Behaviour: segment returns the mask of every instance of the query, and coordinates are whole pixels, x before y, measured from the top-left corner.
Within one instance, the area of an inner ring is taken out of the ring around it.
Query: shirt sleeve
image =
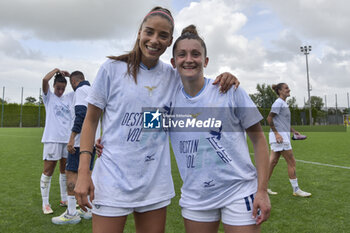
[[[75,97],[75,106],[77,106],[81,105],[87,107],[88,105],[87,96],[88,98],[88,93],[81,88],[79,88],[76,90]]]
[[[107,104],[107,99],[108,101],[110,83],[109,82],[109,75],[107,71],[104,66],[105,65],[102,65],[98,72],[94,82],[88,95],[87,100],[88,103],[93,105],[103,110]]]
[[[263,118],[256,106],[247,93],[240,87],[239,86],[236,90],[232,90],[233,94],[234,106],[234,110],[235,114],[238,118],[240,121],[242,126],[246,129],[259,122],[263,119]]]
[[[82,128],[83,123],[86,115],[88,102],[86,101],[87,94],[82,88],[78,88],[76,91],[75,96],[75,104],[74,108],[75,114],[74,124],[72,130],[73,132],[80,133]]]
[[[48,88],[48,91],[46,95],[43,91],[42,93],[42,97],[44,105],[47,105],[49,103],[50,99],[50,97],[52,93],[50,90],[50,88]]]
[[[277,99],[273,104],[271,108],[271,111],[269,111],[278,115],[280,113],[282,106],[283,103]]]

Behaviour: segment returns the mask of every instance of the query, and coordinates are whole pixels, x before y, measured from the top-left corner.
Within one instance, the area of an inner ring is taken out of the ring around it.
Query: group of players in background
[[[290,127],[290,113],[286,100],[290,91],[287,84],[283,83],[272,86],[278,96],[267,119],[271,128],[269,139],[271,146],[271,158],[261,124],[262,116],[246,92],[240,87],[237,79],[229,73],[223,73],[213,81],[205,77],[203,71],[209,62],[205,42],[198,34],[195,25],[187,26],[173,45],[172,66],[164,63],[159,58],[173,42],[174,20],[170,11],[161,7],[155,7],[144,17],[139,29],[137,39],[131,52],[120,56],[111,56],[100,68],[91,88],[81,71],[70,73],[57,69],[52,70],[43,78],[43,98],[46,110],[46,123],[42,141],[44,145],[44,169],[40,182],[44,215],[53,213],[49,201],[51,179],[56,163],[60,161],[61,206],[67,206],[67,210],[59,216],[51,219],[54,224],[76,224],[83,218],[92,220],[93,233],[123,232],[128,214],[134,214],[136,233],[165,233],[166,210],[175,194],[171,173],[169,137],[183,182],[180,203],[186,233],[217,233],[221,221],[226,233],[237,232],[260,232],[260,225],[269,218],[271,206],[268,194],[278,194],[268,189],[268,181],[281,155],[287,160],[289,178],[295,196],[307,197],[312,195],[299,189],[295,168],[295,161],[290,141],[290,132],[301,139],[300,134]],[[228,112],[217,112],[215,116],[225,124],[205,131],[158,130],[147,130],[143,129],[142,108],[154,107],[176,115],[178,109],[193,109],[192,116],[199,120],[204,116],[195,109],[214,107],[218,109],[234,109]],[[96,139],[100,137],[99,124],[101,116],[103,132],[98,144],[102,151],[93,168]],[[254,149],[255,167],[250,158],[246,135],[251,139]],[[69,77],[74,92],[63,95],[67,82],[64,76]],[[54,77],[54,94],[50,91],[49,80]],[[81,208],[76,210],[77,202]]]

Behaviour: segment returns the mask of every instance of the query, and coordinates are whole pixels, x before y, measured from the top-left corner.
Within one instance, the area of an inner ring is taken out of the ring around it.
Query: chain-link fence
[[[1,107],[1,127],[45,127],[45,108],[42,102],[41,96],[37,94],[38,98],[32,97],[34,96],[23,95],[24,88],[17,90],[19,96],[21,96],[20,103],[10,103],[6,97],[5,92],[5,87],[3,87],[2,96],[0,101]],[[312,125],[349,125],[349,123],[346,119],[350,113],[350,109],[345,107],[340,108],[336,107],[329,107],[318,110],[314,108],[312,110]],[[291,112],[291,124],[297,126],[310,125],[309,110],[308,108],[290,108]],[[269,108],[259,108],[260,111],[264,118],[261,123],[266,126],[269,126],[266,119],[271,109]],[[25,91],[28,93],[41,93],[41,88],[36,90]],[[348,94],[346,98],[349,98]]]

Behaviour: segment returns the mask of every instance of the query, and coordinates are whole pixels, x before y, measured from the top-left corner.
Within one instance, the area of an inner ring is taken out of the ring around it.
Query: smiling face
[[[205,57],[205,51],[200,42],[200,41],[193,39],[185,39],[178,42],[176,49],[174,53],[174,58],[171,59],[171,63],[175,69],[176,67],[181,77],[188,80],[192,80],[200,78],[204,78],[203,73],[203,68],[207,66],[209,60],[208,57]]]
[[[143,24],[138,34],[139,44],[140,49],[142,54],[141,56],[141,60],[148,68],[155,66],[157,63],[159,58],[172,43],[172,26],[168,20],[160,16],[155,15],[148,18]]]

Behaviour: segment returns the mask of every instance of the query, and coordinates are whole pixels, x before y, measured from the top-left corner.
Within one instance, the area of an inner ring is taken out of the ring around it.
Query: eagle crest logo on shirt
[[[202,113],[197,113],[193,114],[189,114],[193,117],[191,118],[196,118]]]
[[[147,90],[148,88],[149,94],[149,96],[152,96],[152,93],[155,88],[157,88],[157,86],[151,86],[153,87],[148,86],[144,86]]]

